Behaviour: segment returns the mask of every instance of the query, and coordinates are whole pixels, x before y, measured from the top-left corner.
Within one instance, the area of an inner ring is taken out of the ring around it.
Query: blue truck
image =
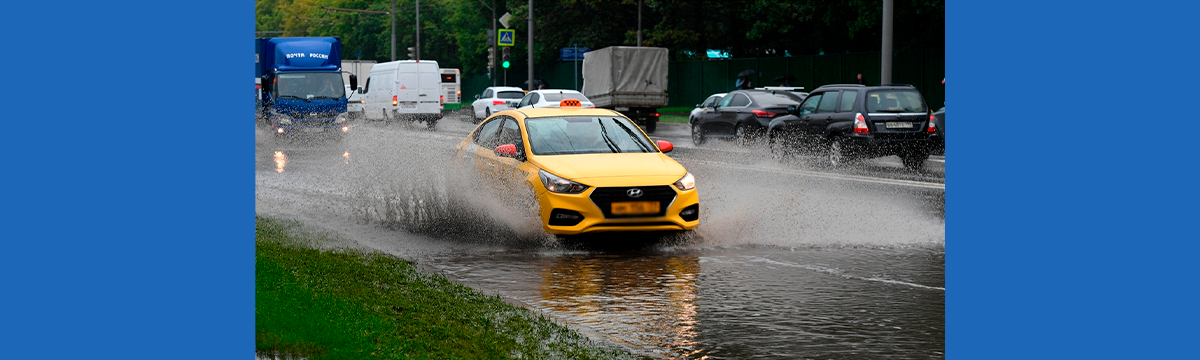
[[[342,80],[340,39],[335,37],[284,37],[280,38],[256,38],[256,81],[258,90],[259,117],[265,120],[277,136],[292,135],[323,134],[345,135],[348,131],[347,94]],[[349,78],[351,89],[357,89],[357,76],[350,73]]]

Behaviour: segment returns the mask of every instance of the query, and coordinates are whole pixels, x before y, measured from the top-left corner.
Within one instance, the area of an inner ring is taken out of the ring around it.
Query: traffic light
[[[502,51],[502,67],[506,69],[510,67],[509,54],[510,56],[510,48],[508,47],[504,47]]]
[[[409,53],[408,52],[408,57],[411,59],[416,60],[415,49],[414,47],[408,47],[407,49]]]
[[[489,70],[493,68],[495,63],[494,55],[495,49],[494,47],[489,47],[488,50],[488,62],[487,67]]]

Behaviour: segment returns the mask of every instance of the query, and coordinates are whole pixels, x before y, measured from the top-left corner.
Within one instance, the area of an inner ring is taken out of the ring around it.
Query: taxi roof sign
[[[559,107],[580,107],[582,106],[580,101],[576,99],[565,99],[561,101],[560,100]]]

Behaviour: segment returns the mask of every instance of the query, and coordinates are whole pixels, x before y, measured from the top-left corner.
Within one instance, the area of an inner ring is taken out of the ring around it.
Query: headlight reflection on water
[[[285,167],[287,163],[287,156],[281,151],[274,151],[274,160],[276,164],[276,173],[280,173],[284,172]],[[348,159],[348,153],[347,156]]]

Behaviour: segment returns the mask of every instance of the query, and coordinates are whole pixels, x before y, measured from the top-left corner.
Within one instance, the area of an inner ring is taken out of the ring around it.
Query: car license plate
[[[885,126],[890,129],[895,128],[904,128],[911,129],[914,125],[910,122],[886,122]]]
[[[615,110],[618,111],[627,111],[630,109],[627,107],[615,107]]]
[[[400,103],[399,106],[402,109],[415,109],[417,108],[417,104],[415,103]]]
[[[655,201],[642,201],[640,202],[615,202],[611,204],[611,212],[615,215],[625,215],[648,214],[658,213],[660,211],[659,202]]]
[[[326,130],[323,128],[306,128],[303,130],[304,132],[313,133],[319,132],[323,132]]]

